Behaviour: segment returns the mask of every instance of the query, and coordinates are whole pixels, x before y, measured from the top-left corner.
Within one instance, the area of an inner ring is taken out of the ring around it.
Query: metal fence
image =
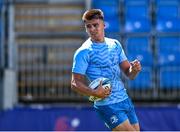
[[[18,72],[19,76],[18,79],[19,97],[21,101],[42,101],[46,102],[51,101],[69,101],[75,99],[81,99],[81,96],[76,95],[70,88],[71,74],[72,60],[73,54],[75,51],[79,46],[81,42],[77,43],[73,43],[73,41],[69,44],[57,44],[61,41],[57,39],[58,40],[51,40],[41,43],[41,41],[37,42],[37,39],[35,43],[32,39],[29,45],[27,40],[25,44],[18,44],[18,65],[19,63]]]

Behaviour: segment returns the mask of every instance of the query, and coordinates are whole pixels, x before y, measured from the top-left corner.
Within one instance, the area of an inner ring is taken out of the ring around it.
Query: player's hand
[[[102,81],[100,81],[100,85],[98,87],[95,91],[96,95],[96,97],[104,99],[102,98],[105,98],[110,95],[111,91],[111,89],[109,88],[107,89],[102,87]]]
[[[134,73],[139,73],[141,70],[142,69],[141,64],[139,60],[135,59],[134,61],[130,62],[131,66],[130,71]]]

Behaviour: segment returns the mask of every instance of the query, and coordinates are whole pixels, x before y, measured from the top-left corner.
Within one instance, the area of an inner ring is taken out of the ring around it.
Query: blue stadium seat
[[[152,51],[150,47],[150,43],[148,37],[130,37],[132,38],[128,38],[126,42],[126,50],[128,58],[128,59],[132,61],[133,60],[137,58],[139,60],[140,60],[143,66],[151,66],[149,67],[153,66],[153,58]]]
[[[179,57],[180,53],[180,38],[178,37],[158,37],[157,40],[156,46],[158,58],[158,66],[162,67],[175,66],[180,66],[180,61]]]
[[[176,51],[180,51],[180,38],[178,37],[158,37],[157,40],[156,46],[157,52],[158,52],[173,51],[171,52]]]
[[[132,0],[129,0],[125,1],[125,31],[128,32],[149,32],[151,28],[151,25],[149,13],[149,0],[143,0],[145,1],[139,0],[134,1]]]
[[[180,66],[180,61],[179,56],[180,58],[180,52],[178,51],[161,51],[163,52],[159,52],[158,55],[158,66],[163,67],[176,66]]]
[[[130,53],[136,51],[134,52],[139,51],[148,51],[146,52],[151,51],[150,44],[148,37],[130,37],[128,38],[127,39],[127,40],[125,44],[126,44],[126,49],[127,53]]]
[[[129,33],[132,32],[149,32],[150,30],[151,24],[150,26],[150,21],[149,20],[145,18],[146,19],[138,19],[126,18],[125,31]]]
[[[142,5],[149,4],[149,0],[124,0],[124,1],[126,5],[131,5],[129,4],[133,5],[131,4],[137,5],[144,4]]]
[[[129,53],[128,54],[127,56],[130,61],[134,61],[132,60],[137,59],[141,62],[142,66],[152,67],[153,65],[153,56],[151,52],[143,51],[138,51]]]
[[[119,20],[115,17],[116,18],[108,18],[110,19],[105,18],[104,23],[105,21],[105,31],[110,32],[119,32],[120,30],[120,24]]]
[[[160,84],[160,88],[163,89],[180,89],[180,69],[178,68],[174,68],[170,67],[168,68],[164,68],[160,69],[160,82],[159,80]]]
[[[111,1],[107,0],[93,0],[92,3],[92,8],[96,8],[101,9],[104,13],[106,28],[105,30],[108,32],[119,32],[120,30],[119,11],[119,0],[115,0]]]
[[[118,6],[119,4],[119,0],[111,0],[113,1],[107,0],[92,0],[91,4],[92,4],[93,7],[97,5],[99,6],[102,5],[114,6]]]
[[[126,14],[127,17],[137,18],[148,17],[148,8],[147,10],[148,5],[146,3],[140,4],[142,3],[138,4],[137,3],[135,4],[125,4],[127,5]]]
[[[157,10],[156,11],[156,29],[161,32],[179,32],[180,30],[180,19],[178,13],[180,9],[179,6],[179,0],[157,0],[156,3]]]
[[[105,36],[110,38],[117,39],[120,43],[121,41],[121,35],[117,33],[107,32],[105,32]]]
[[[119,12],[119,7],[118,3],[114,4],[110,2],[107,3],[106,0],[104,0],[106,1],[102,0],[105,2],[97,2],[97,0],[94,4],[93,2],[93,8],[97,8],[101,9],[104,13],[105,17],[118,16]],[[101,0],[99,0],[101,1],[103,1]]]
[[[153,74],[151,69],[146,67],[147,68],[142,68],[142,70],[135,79],[136,80],[129,80],[128,83],[128,87],[131,89],[148,89],[153,88]]]
[[[157,18],[157,23],[156,27],[157,31],[164,32],[179,32],[180,30],[180,19],[175,19],[173,18],[171,19]]]

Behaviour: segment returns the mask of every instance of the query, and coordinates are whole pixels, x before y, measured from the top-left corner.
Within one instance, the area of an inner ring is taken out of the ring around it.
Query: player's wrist
[[[98,96],[97,91],[98,90],[92,89],[89,87],[91,89],[90,96],[96,96],[97,97]]]

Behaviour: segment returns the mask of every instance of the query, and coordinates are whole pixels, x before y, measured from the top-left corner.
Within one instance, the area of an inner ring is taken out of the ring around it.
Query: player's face
[[[89,20],[85,22],[86,33],[87,32],[89,36],[90,38],[91,36],[91,40],[97,42],[103,42],[104,40],[104,26],[105,28],[103,20],[99,19],[91,19],[93,20]]]

